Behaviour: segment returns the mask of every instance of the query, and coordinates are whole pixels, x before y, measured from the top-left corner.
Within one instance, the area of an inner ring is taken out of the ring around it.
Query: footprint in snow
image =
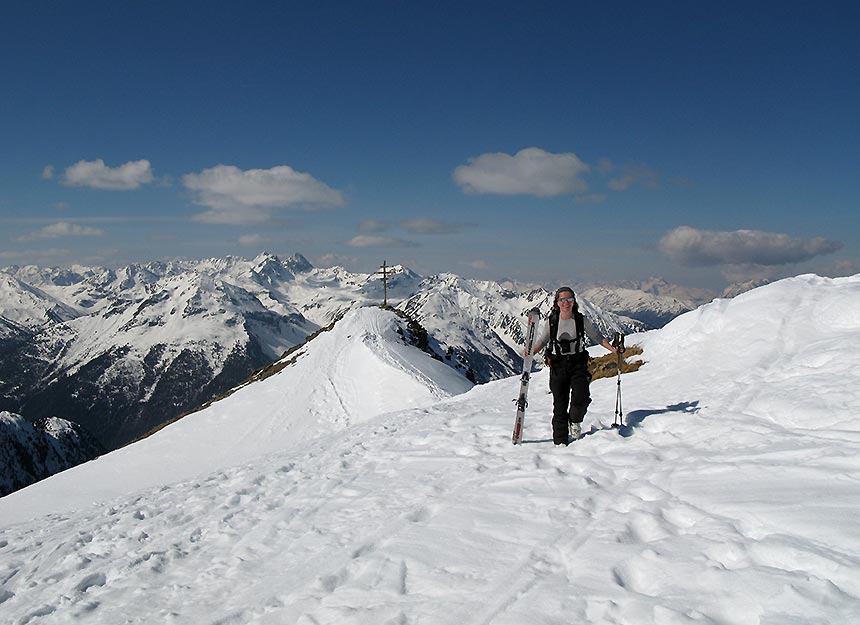
[[[432,515],[432,510],[425,506],[422,506],[406,514],[406,519],[409,521],[415,523],[419,523],[427,521]]]
[[[649,543],[661,540],[675,534],[672,527],[660,516],[650,513],[637,511],[629,514],[625,532],[619,537],[618,541],[622,543]]]
[[[694,526],[706,517],[704,514],[698,510],[686,504],[674,504],[665,507],[662,511],[663,517],[669,522],[681,529],[688,529]]]
[[[372,552],[376,547],[371,543],[366,543],[353,551],[352,555],[352,559],[358,559]]]
[[[75,586],[75,590],[82,593],[86,592],[91,588],[104,586],[107,582],[105,574],[101,573],[94,573],[87,576]]]
[[[637,484],[632,486],[628,489],[628,493],[637,497],[641,500],[647,502],[654,502],[666,499],[667,493],[651,484]]]
[[[339,587],[345,583],[349,577],[349,573],[346,569],[342,569],[335,574],[320,577],[318,581],[320,586],[325,592],[332,593]]]

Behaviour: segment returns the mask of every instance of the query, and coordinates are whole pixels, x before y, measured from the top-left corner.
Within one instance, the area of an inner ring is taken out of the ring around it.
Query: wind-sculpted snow
[[[148,440],[84,466],[95,466],[124,452],[123,463],[105,464],[69,489],[54,487],[83,466],[0,500],[0,608],[6,621],[17,625],[147,623],[523,625],[557,623],[763,625],[807,624],[852,625],[860,621],[860,394],[860,354],[855,347],[860,324],[860,276],[834,280],[802,275],[686,314],[661,330],[639,336],[647,363],[621,383],[627,422],[620,434],[611,428],[617,386],[614,379],[595,380],[583,438],[565,449],[551,445],[546,371],[534,374],[523,446],[510,445],[517,377],[481,385],[458,396],[375,416],[352,415],[349,427],[299,428],[281,450],[260,444],[276,435],[286,402],[303,402],[300,386],[275,402],[278,375],[256,384],[162,431],[161,440],[204,441],[185,455],[197,465],[195,478],[170,469],[181,464]],[[350,354],[394,350],[383,369],[339,369],[309,351],[299,358],[342,389],[344,378],[378,380],[381,393],[410,388],[394,374],[408,357],[365,319],[350,328]],[[206,445],[214,437],[230,438],[246,455],[223,456]],[[33,519],[36,502],[55,499],[57,512]],[[147,488],[135,479],[145,458],[155,477]]]

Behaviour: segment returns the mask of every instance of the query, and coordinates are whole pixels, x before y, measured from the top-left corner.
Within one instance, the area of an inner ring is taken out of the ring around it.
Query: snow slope
[[[262,442],[277,435],[277,375],[164,430],[156,440],[208,435],[203,427],[220,428],[248,453],[200,458],[196,478],[181,473],[123,486],[136,462],[179,464],[149,439],[0,500],[0,609],[10,623],[404,624],[477,625],[586,623],[768,625],[860,623],[860,391],[860,354],[855,346],[860,326],[860,275],[832,280],[807,275],[769,285],[728,301],[720,300],[678,318],[663,329],[635,337],[644,345],[647,365],[622,380],[627,428],[611,430],[617,383],[612,379],[594,381],[585,438],[564,449],[551,446],[546,371],[534,375],[523,446],[509,444],[517,377],[486,384],[451,398],[374,416],[351,415],[349,428],[321,424],[280,450]],[[77,493],[53,486],[120,453],[126,458],[90,475],[97,485],[76,481]],[[303,360],[320,367],[319,378],[340,381],[339,375],[364,376],[363,369],[335,373],[335,365],[308,353]],[[356,319],[349,339],[368,346],[364,332],[377,316]],[[37,501],[55,497],[59,512],[31,520]],[[407,384],[380,369],[386,392]],[[271,428],[247,439],[259,419]],[[415,363],[411,351],[392,355]]]
[[[290,363],[273,376],[240,389],[205,410],[190,415],[138,443],[126,447],[25,490],[2,499],[4,522],[59,511],[133,491],[192,478],[208,471],[234,466],[270,453],[298,447],[309,439],[333,432],[396,408],[425,406],[473,387],[471,383],[447,366],[403,342],[396,328],[407,325],[392,313],[375,308],[363,308],[350,312],[330,332],[323,332],[283,360]]]

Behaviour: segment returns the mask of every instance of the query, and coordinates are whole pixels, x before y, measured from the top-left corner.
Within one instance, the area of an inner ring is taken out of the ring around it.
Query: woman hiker
[[[569,444],[569,433],[575,441],[581,434],[581,424],[591,401],[589,387],[591,376],[588,370],[587,338],[615,353],[619,352],[579,310],[573,290],[569,287],[562,287],[556,291],[552,310],[545,327],[536,342],[532,353],[537,354],[549,343],[548,358],[550,369],[550,386],[553,396],[553,412],[552,423],[554,443],[558,446]]]

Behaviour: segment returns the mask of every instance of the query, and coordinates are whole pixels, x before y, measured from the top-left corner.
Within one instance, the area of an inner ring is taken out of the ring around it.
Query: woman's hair
[[[575,298],[575,292],[571,287],[565,286],[557,289],[554,296],[552,309],[552,313],[559,311],[558,301],[560,293],[565,292],[570,292],[574,298],[573,307],[573,311],[578,311],[578,303]]]
[[[560,293],[567,291],[571,293],[575,298],[575,291],[570,287],[565,286],[559,288],[556,290],[553,303],[557,304],[559,297]]]

